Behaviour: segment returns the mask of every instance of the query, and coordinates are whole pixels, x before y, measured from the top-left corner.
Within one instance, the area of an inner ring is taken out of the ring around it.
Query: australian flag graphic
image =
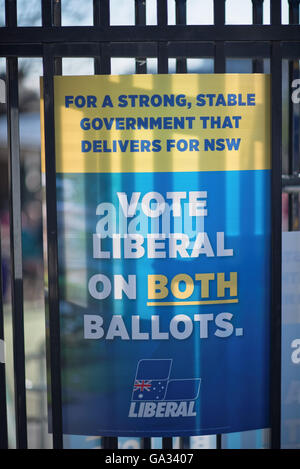
[[[181,379],[170,379],[172,363],[172,359],[143,359],[138,362],[132,395],[132,401],[165,401],[170,400],[174,401],[179,400],[193,400],[197,398],[199,393],[201,378]]]

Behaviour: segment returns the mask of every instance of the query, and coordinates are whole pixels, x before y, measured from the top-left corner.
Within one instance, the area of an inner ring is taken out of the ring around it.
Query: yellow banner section
[[[172,75],[79,76],[54,76],[54,87],[56,172],[78,173],[108,172],[172,172],[270,169],[270,76],[258,74],[178,74]],[[44,151],[43,98],[41,94],[42,155]],[[44,172],[44,157],[41,165]]]

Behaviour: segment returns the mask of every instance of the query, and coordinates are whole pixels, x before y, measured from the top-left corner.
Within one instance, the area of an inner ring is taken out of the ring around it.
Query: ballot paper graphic
[[[177,377],[171,378],[172,359],[143,359],[138,362],[134,384],[133,386],[132,401],[167,401],[196,400],[199,394],[201,380],[200,378],[178,379]]]

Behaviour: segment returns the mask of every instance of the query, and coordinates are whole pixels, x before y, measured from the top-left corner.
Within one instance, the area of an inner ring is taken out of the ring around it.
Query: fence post
[[[281,248],[282,237],[281,230],[281,195],[282,191],[281,184],[282,160],[281,158],[282,134],[282,63],[281,46],[280,42],[274,42],[272,46],[271,59],[271,109],[272,121],[271,125],[272,159],[271,198],[272,203],[271,214],[271,226],[272,230],[271,247],[271,300],[270,331],[270,403],[271,449],[280,449],[281,431]]]

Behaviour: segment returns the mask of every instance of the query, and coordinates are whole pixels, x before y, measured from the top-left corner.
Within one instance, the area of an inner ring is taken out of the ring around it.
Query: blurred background
[[[42,188],[43,184],[40,167],[40,140],[39,79],[42,74],[42,59],[30,58],[20,58],[19,64],[20,135],[22,190],[22,239],[23,257],[26,372],[26,382],[29,448],[49,448],[53,443],[48,431],[47,414],[44,287],[45,277],[43,257]],[[0,207],[2,263],[5,327],[9,439],[10,447],[15,447],[14,409],[14,397],[10,276],[10,231],[9,224],[7,122],[6,107],[5,103],[0,103]],[[62,0],[62,25],[93,25],[93,0]],[[213,24],[213,0],[187,0],[187,24]],[[226,0],[226,23],[231,24],[252,24],[252,0]],[[111,25],[135,25],[135,0],[111,0]],[[18,0],[18,26],[41,26],[41,0]],[[247,435],[228,435],[224,440],[224,447],[266,447],[268,443],[267,433],[247,432]],[[289,97],[288,76],[288,62],[283,67],[283,173],[287,173],[288,135],[288,101]],[[93,59],[65,58],[63,62],[63,75],[92,75],[94,71]],[[135,58],[112,58],[111,63],[111,74],[135,74]],[[65,436],[65,447],[76,447],[93,448],[100,447],[102,440],[98,437],[77,437]],[[213,59],[194,59],[187,59],[187,73],[213,73]],[[230,73],[252,73],[252,60],[227,59],[226,71]],[[215,437],[193,437],[190,443],[193,448],[215,448]],[[146,0],[146,20],[149,25],[156,24],[156,0]],[[283,229],[288,231],[288,195],[283,193],[282,213],[283,217]],[[119,445],[124,448],[139,448],[139,441],[135,439],[119,438]],[[175,0],[168,0],[168,24],[175,24]],[[270,24],[270,0],[264,0],[264,24]],[[288,24],[288,0],[282,0],[282,24]],[[147,59],[147,73],[157,73],[157,59]],[[0,78],[6,81],[6,63],[4,58],[0,58]],[[0,27],[4,25],[4,0],[0,0]],[[176,59],[169,58],[169,73],[176,73]],[[269,60],[264,60],[264,73],[270,73]],[[152,447],[160,447],[159,439],[154,439]],[[294,229],[299,230],[298,224]],[[175,448],[178,443],[174,440]]]

